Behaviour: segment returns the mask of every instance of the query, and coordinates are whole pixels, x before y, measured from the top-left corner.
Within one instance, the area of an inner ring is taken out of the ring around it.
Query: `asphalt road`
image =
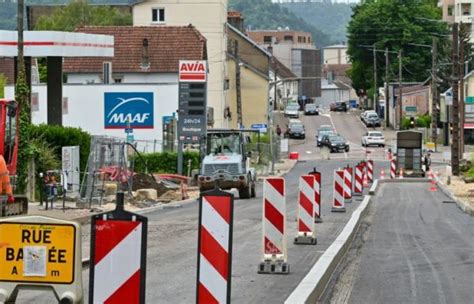
[[[288,259],[291,271],[289,275],[265,275],[257,274],[257,266],[261,259],[262,187],[259,183],[257,199],[248,200],[235,200],[232,291],[232,302],[237,303],[282,303],[324,251],[335,239],[349,218],[352,212],[360,203],[356,200],[347,206],[347,213],[330,213],[333,184],[333,170],[347,164],[347,162],[327,161],[299,162],[294,169],[286,175],[287,201],[287,219]],[[161,210],[148,214],[149,221],[147,271],[147,303],[193,303],[195,298],[197,247],[198,203],[191,203],[178,208]],[[318,241],[318,245],[293,245],[292,240],[296,233],[296,216],[298,177],[312,170],[315,165],[322,174],[322,207],[323,223],[316,225]],[[51,294],[26,291],[20,292],[17,303],[55,303]],[[88,271],[84,271],[84,289],[87,296]]]
[[[300,119],[305,126],[306,132],[306,137],[304,140],[300,139],[290,139],[290,150],[299,153],[301,160],[316,160],[325,159],[338,160],[355,159],[359,160],[364,158],[368,149],[371,159],[380,160],[386,159],[386,151],[389,147],[387,142],[386,148],[378,147],[371,147],[367,149],[361,146],[361,138],[368,130],[362,122],[357,114],[353,112],[330,112],[315,116],[300,115]],[[348,141],[350,146],[350,151],[347,153],[340,152],[327,154],[327,152],[316,146],[316,139],[317,129],[322,125],[332,125],[334,129]],[[379,127],[374,130],[381,130]]]
[[[350,251],[338,270],[337,283],[331,287],[322,302],[328,303],[472,303],[474,296],[474,219],[464,213],[453,203],[442,203],[450,200],[440,192],[430,192],[428,183],[418,184],[385,184],[371,205],[371,211],[363,223]]]

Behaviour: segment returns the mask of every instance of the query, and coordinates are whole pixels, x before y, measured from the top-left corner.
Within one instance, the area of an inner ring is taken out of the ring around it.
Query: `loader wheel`
[[[251,196],[251,188],[252,187],[249,186],[239,189],[239,198],[242,199],[249,199]]]

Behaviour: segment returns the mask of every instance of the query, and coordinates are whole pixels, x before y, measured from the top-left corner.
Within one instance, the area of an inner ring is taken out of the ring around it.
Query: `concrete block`
[[[156,189],[140,189],[136,191],[136,198],[139,200],[157,200],[158,197]]]

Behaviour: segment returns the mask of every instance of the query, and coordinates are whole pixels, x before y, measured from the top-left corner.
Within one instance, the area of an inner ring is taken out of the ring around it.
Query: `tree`
[[[447,24],[439,22],[434,22],[430,19],[441,20],[441,12],[433,0],[402,0],[398,1],[388,0],[368,0],[354,7],[352,19],[348,27],[348,54],[352,62],[352,67],[348,73],[352,80],[354,88],[359,92],[365,92],[373,86],[373,46],[380,50],[387,48],[391,51],[398,52],[401,48],[403,52],[403,81],[425,81],[430,75],[429,70],[431,66],[431,52],[430,48],[416,46],[412,44],[431,45],[433,36],[442,42],[446,40],[448,36]],[[385,61],[383,53],[377,53],[378,75],[384,75]],[[394,78],[398,73],[398,60],[393,55],[389,69],[390,73]],[[383,77],[378,77],[377,86],[383,85]]]
[[[48,30],[69,31],[73,31],[77,28],[83,26],[100,26],[123,25],[132,25],[132,15],[129,13],[121,13],[118,9],[108,6],[92,6],[85,0],[74,0],[66,6],[58,8],[50,15],[44,15],[39,18],[35,27],[35,30]]]

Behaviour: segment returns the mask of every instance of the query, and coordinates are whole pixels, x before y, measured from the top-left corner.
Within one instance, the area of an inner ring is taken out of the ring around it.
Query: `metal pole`
[[[178,175],[182,175],[183,171],[183,144],[182,140],[178,139],[178,143],[177,160],[177,171]]]
[[[460,145],[459,150],[459,156],[461,160],[464,152],[464,125],[465,113],[464,97],[465,99],[464,92],[464,68],[465,54],[464,50],[465,46],[464,35],[460,35],[459,44],[459,54],[460,52],[459,59],[459,125],[460,131],[459,129],[460,134],[459,145]],[[464,26],[461,22],[460,27]]]
[[[389,92],[388,88],[389,78],[389,57],[388,48],[386,48],[385,51],[386,66],[385,67],[385,88],[384,86],[385,92],[385,127],[388,128],[390,124],[389,111],[390,107],[389,102]]]
[[[438,109],[439,105],[437,87],[437,39],[433,36],[432,45],[432,140],[435,146],[435,152],[437,152],[437,143],[438,135],[437,137],[438,121]]]
[[[399,119],[399,130],[403,129],[402,128],[402,119],[403,107],[402,84],[402,49],[400,49],[398,53],[399,61],[399,94],[398,99]]]
[[[454,22],[453,27],[453,38],[452,59],[453,63],[452,76],[453,83],[452,87],[453,91],[453,126],[451,151],[451,155],[452,175],[459,176],[459,82],[459,39],[458,24]]]
[[[373,56],[374,74],[374,88],[373,105],[374,111],[377,111],[377,104],[378,100],[377,95],[378,97],[377,80],[377,71],[376,52],[376,48],[374,43],[373,50]]]

